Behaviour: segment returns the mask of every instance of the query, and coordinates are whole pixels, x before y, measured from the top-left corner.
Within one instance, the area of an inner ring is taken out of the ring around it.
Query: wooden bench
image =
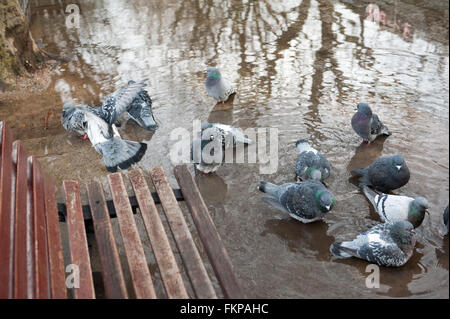
[[[65,200],[64,206],[69,246],[70,265],[79,271],[79,288],[72,288],[69,295],[66,285],[67,275],[63,255],[63,248],[58,210],[53,179],[43,173],[36,158],[28,155],[20,140],[13,143],[9,130],[4,122],[0,122],[0,280],[0,298],[67,298],[71,294],[75,298],[96,298],[91,262],[79,185],[77,181],[63,181]],[[151,193],[143,172],[139,169],[127,171],[133,189],[136,202],[159,270],[166,298],[217,298],[218,294],[215,290],[176,197],[162,168],[156,167],[148,173],[157,193]],[[105,297],[110,298],[157,298],[144,251],[142,234],[138,230],[131,202],[125,186],[123,173],[114,173],[107,176],[115,214],[110,211],[102,186],[98,181],[86,184],[89,213],[91,217],[100,261]],[[174,171],[182,196],[191,215],[202,244],[225,298],[245,298],[226,250],[192,176],[186,166],[176,166]],[[113,230],[110,215],[116,214],[131,280],[133,292],[128,291]],[[165,229],[155,202],[161,203],[170,233]],[[177,250],[183,263],[178,265],[174,254]],[[181,273],[183,266],[189,280],[183,280]],[[176,247],[172,247],[168,238],[171,233]],[[194,295],[189,295],[187,287],[189,283]]]

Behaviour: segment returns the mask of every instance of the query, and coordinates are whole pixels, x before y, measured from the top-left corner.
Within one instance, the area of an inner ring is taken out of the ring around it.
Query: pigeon
[[[333,207],[336,200],[334,196],[320,181],[308,180],[303,182],[299,182],[287,183],[279,186],[262,180],[258,186],[259,190],[271,196],[272,197],[263,197],[262,200],[277,209],[290,215],[291,217],[304,223],[310,223],[322,219]]]
[[[449,206],[448,204],[444,211],[443,218],[444,224],[446,227],[447,228],[446,231],[445,235],[447,235],[449,232]]]
[[[330,251],[335,257],[342,258],[348,258],[355,257],[366,260],[379,266],[394,267],[399,267],[404,265],[412,255],[416,241],[414,227],[409,221],[398,221],[394,223],[383,223],[377,225],[357,236],[353,241],[337,242],[330,246]]]
[[[405,220],[409,221],[415,228],[419,227],[422,223],[429,207],[428,201],[423,197],[419,197],[413,198],[405,196],[391,195],[377,192],[362,184],[361,187],[362,191],[373,206],[375,210],[381,218],[383,222],[393,222]]]
[[[202,134],[201,132],[201,138],[204,140],[221,140],[224,148],[225,149],[236,146],[238,144],[250,145],[254,143],[253,141],[245,137],[241,131],[235,127],[229,125],[218,123],[210,123],[206,122],[201,125]]]
[[[193,142],[191,149],[191,158],[195,164],[195,168],[201,172],[207,174],[214,172],[221,166],[225,156],[225,150],[234,147],[239,144],[246,145],[253,144],[253,141],[245,137],[241,131],[232,126],[219,123],[210,123],[204,122],[201,127],[201,137]]]
[[[376,189],[384,193],[387,193],[393,190],[401,187],[407,184],[410,178],[410,172],[403,157],[400,155],[396,155],[392,156],[386,156],[377,158],[371,165],[363,169],[352,170],[351,173],[363,176],[359,180],[359,182]]]
[[[191,159],[193,162],[196,169],[205,174],[209,174],[215,172],[222,164],[224,155],[222,146],[220,140],[216,140],[212,141],[199,138],[193,141],[191,148]]]
[[[311,179],[320,181],[324,180],[330,176],[330,165],[328,161],[322,154],[312,147],[306,139],[301,139],[296,142],[296,146],[300,154],[297,160],[296,167],[296,171],[297,175],[300,180],[304,180]]]
[[[131,103],[127,109],[129,116],[139,125],[149,131],[157,131],[158,126],[153,115],[152,108],[152,101],[146,90],[142,89],[141,90]],[[131,80],[127,84],[133,84],[137,82]]]
[[[369,143],[375,140],[378,136],[383,135],[391,135],[386,126],[381,122],[376,114],[373,114],[369,106],[365,103],[359,103],[357,106],[357,111],[352,118],[351,123],[354,130],[363,140],[363,142],[367,142]]]
[[[209,95],[215,99],[217,103],[221,102],[223,103],[228,100],[229,96],[237,92],[236,91],[225,77],[223,77],[217,68],[211,67],[207,67],[206,71],[207,77],[205,83],[206,89]]]
[[[122,140],[115,124],[118,118],[127,108],[140,91],[145,85],[145,81],[127,85],[108,95],[103,103],[101,107],[92,107],[84,105],[73,105],[69,103],[64,104],[61,119],[62,125],[67,131],[74,132],[88,137],[97,152],[103,155],[106,168],[109,172],[116,172],[117,168],[126,169],[141,159],[145,153],[147,148],[147,144],[132,141]]]

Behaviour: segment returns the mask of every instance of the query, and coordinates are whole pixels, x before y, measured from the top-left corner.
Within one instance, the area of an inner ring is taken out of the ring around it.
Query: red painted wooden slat
[[[126,254],[135,292],[137,298],[156,298],[156,297],[150,273],[145,256],[142,244],[134,218],[131,207],[122,177],[120,173],[108,174],[108,178],[115,207],[119,223],[119,228],[122,236]]]
[[[240,299],[245,298],[239,280],[236,275],[232,264],[228,254],[217,230],[195,182],[186,165],[176,166],[174,172],[186,203],[190,211],[198,232],[220,284],[226,298]]]
[[[151,176],[159,197],[174,238],[183,261],[197,298],[204,298],[206,299],[217,298],[216,294],[201,258],[180,208],[174,195],[172,189],[161,166],[150,170]]]
[[[84,221],[81,203],[78,183],[75,181],[63,181],[63,185],[65,192],[67,215],[67,223],[69,238],[72,265],[76,266],[79,271],[79,288],[73,288],[74,297],[77,299],[94,299],[95,296],[92,273]]]
[[[106,202],[103,190],[99,182],[93,182],[87,185],[87,189],[92,217],[95,229],[95,234],[102,267],[103,281],[107,298],[119,299],[128,298],[128,295],[117,248]]]
[[[33,173],[33,197],[34,219],[34,238],[36,246],[35,247],[35,275],[36,273],[35,282],[35,296],[39,299],[46,299],[50,298],[49,273],[47,242],[47,234],[45,212],[44,183],[44,177],[40,166],[36,158],[32,157]]]
[[[15,186],[16,190],[15,203],[15,225],[14,266],[14,298],[20,299],[33,297],[28,292],[33,289],[32,281],[28,280],[30,275],[28,265],[33,262],[33,260],[31,252],[27,250],[27,236],[29,229],[27,223],[27,214],[28,210],[27,193],[28,183],[27,178],[28,161],[27,159],[28,155],[20,140],[19,141],[15,141],[13,145],[15,157],[14,161],[16,165],[16,182]]]
[[[155,255],[168,298],[184,299],[189,297],[185,288],[182,277],[173,253],[166,233],[153,199],[142,171],[139,169],[128,172],[138,201],[140,210],[151,244],[153,251]]]
[[[0,152],[0,284],[0,298],[12,298],[13,294],[13,225],[14,217],[11,204],[12,200],[12,178],[13,174],[12,151],[12,142],[9,130],[4,122],[2,122],[0,129],[2,133],[0,139],[1,141]]]
[[[62,247],[60,226],[57,207],[55,190],[55,186],[52,178],[45,176],[45,205],[47,228],[47,234],[49,262],[50,284],[51,298],[56,299],[63,299],[67,298],[67,292],[65,282],[65,273]]]

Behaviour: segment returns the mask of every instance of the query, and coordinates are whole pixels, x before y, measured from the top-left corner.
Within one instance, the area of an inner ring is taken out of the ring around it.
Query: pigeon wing
[[[139,83],[131,83],[123,87],[108,95],[102,105],[101,108],[102,117],[107,123],[112,124],[116,121],[121,114],[127,110],[133,100],[137,97],[139,93],[146,85],[144,80]]]

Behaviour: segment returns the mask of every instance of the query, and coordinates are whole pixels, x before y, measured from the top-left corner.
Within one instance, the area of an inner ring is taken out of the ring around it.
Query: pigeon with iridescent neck
[[[330,250],[333,256],[340,258],[347,258],[356,257],[376,264],[380,266],[393,267],[399,267],[404,265],[412,256],[416,241],[415,231],[413,225],[407,221],[398,221],[394,223],[383,223],[375,226],[359,235],[352,241],[337,242],[331,245]]]
[[[336,200],[334,196],[321,182],[312,180],[301,182],[287,183],[279,186],[262,180],[257,188],[261,191],[271,196],[269,197],[262,197],[262,200],[277,209],[290,215],[291,217],[304,223],[310,223],[322,219],[333,207]]]
[[[409,221],[415,228],[419,227],[422,223],[429,207],[428,201],[423,197],[419,197],[413,198],[405,196],[393,195],[386,194],[375,191],[363,184],[360,185],[362,191],[373,206],[383,222],[393,222],[405,220]]]
[[[369,106],[365,103],[359,103],[357,106],[357,111],[352,118],[351,123],[354,130],[363,140],[363,142],[368,142],[369,144],[376,139],[379,135],[391,135],[386,126],[381,122],[376,114],[373,114]]]
[[[410,172],[403,157],[400,155],[396,155],[392,156],[386,156],[377,158],[372,164],[365,168],[352,170],[350,173],[360,175],[359,182],[368,186],[376,189],[384,193],[387,193],[403,186],[407,184],[410,178]]]
[[[206,89],[209,95],[215,99],[217,103],[221,102],[223,103],[228,100],[229,96],[237,92],[234,88],[230,83],[227,78],[222,75],[217,68],[213,67],[207,67],[206,71],[207,77],[205,83]]]
[[[296,146],[300,154],[297,160],[296,167],[296,171],[297,177],[301,180],[313,179],[314,180],[323,181],[330,176],[330,165],[327,159],[318,151],[314,148],[310,146],[309,142],[305,139],[301,139],[296,142]]]

